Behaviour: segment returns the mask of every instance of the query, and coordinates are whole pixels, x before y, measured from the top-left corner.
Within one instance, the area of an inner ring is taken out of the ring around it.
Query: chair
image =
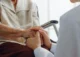
[[[55,24],[59,23],[58,22],[57,20],[51,20],[51,21],[44,23],[46,24],[44,24],[40,26],[44,28],[44,29],[49,27],[52,26],[53,26],[57,36],[58,38],[58,32],[57,28]],[[51,42],[56,43],[55,41],[51,40]]]

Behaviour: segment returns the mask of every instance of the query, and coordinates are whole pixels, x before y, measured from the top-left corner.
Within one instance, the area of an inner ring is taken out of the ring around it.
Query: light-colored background
[[[45,23],[50,20],[58,20],[59,21],[60,20],[60,16],[64,14],[66,12],[75,7],[79,5],[79,3],[73,4],[68,0],[33,0],[33,2],[35,2],[37,4],[39,12],[40,19],[40,23],[41,25]],[[56,35],[53,27],[51,27],[47,29],[49,33],[50,38],[54,40],[55,41],[59,40],[58,39]],[[59,23],[56,25],[58,30],[59,30]]]

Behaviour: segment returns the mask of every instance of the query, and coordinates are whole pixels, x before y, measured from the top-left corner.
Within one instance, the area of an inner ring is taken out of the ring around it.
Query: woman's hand
[[[41,43],[40,36],[39,32],[36,32],[35,36],[27,39],[26,44],[28,47],[34,50],[35,49],[38,47],[41,47]]]
[[[29,31],[39,31],[40,35],[41,42],[42,46],[43,44],[47,47],[49,48],[47,49],[50,49],[52,44],[49,37],[47,33],[42,27],[38,26],[37,27],[33,27],[25,31],[28,33],[25,33],[25,37],[28,36],[32,35],[32,36],[36,35],[35,34],[35,33]],[[32,34],[32,33],[33,33],[34,34]],[[32,37],[32,38],[33,38],[33,37]]]
[[[35,35],[35,33],[32,29],[31,31],[31,28],[27,29],[22,32],[22,37],[28,38]]]

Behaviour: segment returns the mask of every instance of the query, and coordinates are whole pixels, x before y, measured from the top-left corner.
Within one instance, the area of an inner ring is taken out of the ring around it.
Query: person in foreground
[[[34,50],[35,57],[80,57],[80,5],[72,9],[63,15],[61,16],[60,23],[59,35],[57,44],[55,53],[54,54],[53,56],[53,47],[54,47],[52,43],[50,43],[50,42],[47,35],[43,30],[39,30],[39,31],[43,36],[44,41],[42,41],[46,43],[50,45],[47,45],[51,47],[49,47],[51,51],[51,52],[41,47],[40,38],[41,37],[36,37],[36,39],[35,40],[31,38],[27,40],[28,44],[27,45]],[[74,3],[76,2],[79,2],[80,0],[69,0]],[[35,44],[33,44],[34,41]]]

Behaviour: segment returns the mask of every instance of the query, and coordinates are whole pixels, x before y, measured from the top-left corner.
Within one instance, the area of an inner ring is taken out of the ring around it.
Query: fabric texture
[[[60,25],[59,34],[58,41],[55,54],[55,57],[80,57],[80,5],[76,7],[67,12],[63,15],[61,17],[60,21]]]
[[[1,45],[0,46],[0,57],[34,57],[34,55],[33,50],[32,50],[26,46],[21,45],[19,44],[7,42],[8,43],[5,43]]]
[[[7,42],[0,45],[0,57],[35,57],[34,52],[34,51],[25,45],[18,44],[16,43]],[[43,46],[42,47],[46,48],[48,47]]]

